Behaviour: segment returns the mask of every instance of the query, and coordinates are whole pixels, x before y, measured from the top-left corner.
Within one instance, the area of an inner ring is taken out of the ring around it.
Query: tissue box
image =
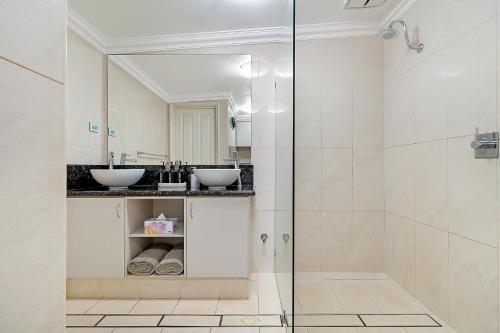
[[[178,224],[178,218],[172,218],[160,219],[152,218],[144,221],[144,234],[164,234],[173,233],[177,230]]]

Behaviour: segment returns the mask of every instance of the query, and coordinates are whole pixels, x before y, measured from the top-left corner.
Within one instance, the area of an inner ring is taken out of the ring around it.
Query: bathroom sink
[[[211,188],[216,187],[224,187],[228,186],[232,184],[237,180],[241,170],[239,169],[193,169],[194,173],[200,182],[201,183]]]
[[[145,169],[91,169],[90,171],[95,180],[101,185],[108,186],[110,190],[117,189],[126,189],[127,187],[136,183],[141,179],[145,172]]]

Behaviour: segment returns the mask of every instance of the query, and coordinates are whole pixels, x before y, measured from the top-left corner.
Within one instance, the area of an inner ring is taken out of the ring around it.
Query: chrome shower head
[[[396,23],[400,24],[403,28],[404,35],[406,44],[410,49],[414,50],[418,53],[422,52],[424,48],[424,43],[418,43],[414,46],[410,41],[406,24],[403,20],[393,20],[388,26],[381,29],[378,33],[379,37],[385,40],[389,40],[395,38],[399,33],[399,31],[393,27]]]
[[[378,32],[378,36],[383,39],[385,40],[389,40],[395,38],[399,33],[399,31],[391,27],[386,27],[384,28]]]

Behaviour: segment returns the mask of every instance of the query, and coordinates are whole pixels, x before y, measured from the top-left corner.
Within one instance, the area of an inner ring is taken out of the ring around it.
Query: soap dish
[[[161,191],[186,191],[187,187],[187,183],[158,183],[158,190]]]

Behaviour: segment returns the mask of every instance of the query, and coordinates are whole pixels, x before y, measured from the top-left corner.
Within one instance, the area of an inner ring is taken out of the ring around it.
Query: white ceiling
[[[69,6],[83,17],[108,38],[123,38],[145,36],[150,36],[232,30],[249,29],[290,25],[291,20],[287,20],[287,4],[289,0],[103,0],[68,0]]]
[[[296,25],[305,25],[327,23],[338,22],[336,23],[358,21],[377,22],[377,23],[384,19],[397,5],[408,0],[385,0],[384,6],[358,9],[342,9],[341,5],[343,1],[341,0],[296,0]]]
[[[170,101],[193,101],[200,97],[202,100],[232,95],[237,108],[243,106],[248,103],[251,97],[251,80],[240,66],[251,61],[251,57],[246,55],[162,55],[128,55],[127,59],[131,61],[168,94]]]
[[[178,34],[189,34],[206,32],[277,27],[292,27],[291,0],[68,0],[69,6],[109,39],[158,36]],[[296,0],[296,25],[310,25],[328,23],[340,23],[357,21],[372,22],[380,22],[396,5],[409,0],[386,0],[384,5],[380,7],[357,9],[341,9],[342,0]]]

